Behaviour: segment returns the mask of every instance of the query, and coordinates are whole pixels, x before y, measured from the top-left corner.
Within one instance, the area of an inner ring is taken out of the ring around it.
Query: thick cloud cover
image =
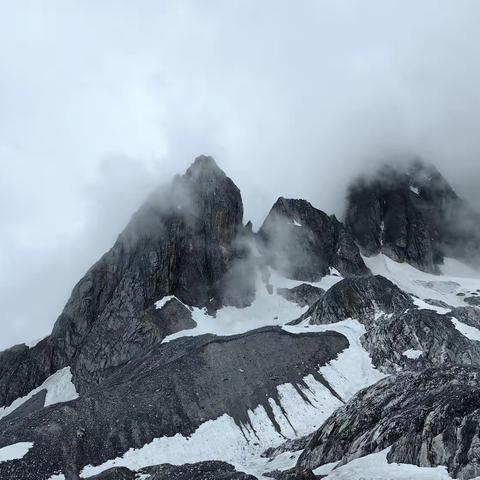
[[[247,216],[257,227],[278,195],[304,197],[328,212],[341,213],[346,184],[355,175],[384,160],[418,155],[436,164],[465,198],[480,205],[477,189],[480,152],[480,29],[480,3],[474,0],[407,0],[215,1],[36,1],[2,2],[0,8],[0,275],[1,328],[0,347],[47,334],[76,280],[112,242],[133,211],[154,185],[185,169],[196,154],[212,154],[242,190]]]

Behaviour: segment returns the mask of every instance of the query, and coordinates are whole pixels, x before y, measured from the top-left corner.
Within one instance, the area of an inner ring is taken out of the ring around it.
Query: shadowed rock
[[[140,473],[148,475],[145,480],[257,480],[255,476],[244,474],[246,473],[236,471],[234,467],[228,463],[217,461],[207,461],[193,464],[185,464],[180,466],[167,464],[149,467],[142,469]]]
[[[107,470],[97,475],[92,476],[87,478],[89,480],[134,480],[139,477],[137,477],[136,473],[125,467],[115,467]]]
[[[266,450],[260,455],[263,457],[273,459],[280,454],[287,452],[295,452],[304,449],[308,443],[312,435],[307,435],[302,437],[294,439],[289,439],[277,447],[273,447]]]
[[[454,308],[449,312],[446,315],[450,317],[453,317],[466,324],[472,327],[476,328],[480,330],[480,309],[476,307],[472,306],[468,306],[464,307],[458,307]]]
[[[410,309],[405,312],[382,316],[373,323],[368,325],[367,331],[362,339],[362,344],[369,352],[373,362],[377,366],[388,372],[395,372],[401,369],[420,369],[434,365],[452,364],[480,366],[480,342],[470,340],[458,331],[448,317],[430,310],[416,309]],[[404,353],[410,350],[421,352],[419,358],[410,358]]]
[[[336,268],[343,276],[367,274],[368,270],[361,257],[358,248],[350,235],[336,218],[327,216],[324,212],[316,209],[307,201],[280,197],[274,205],[268,215],[258,233],[260,247],[268,263],[288,277],[293,279],[305,281],[315,281],[330,273],[330,267]]]
[[[345,223],[359,245],[363,254],[369,256],[383,252],[395,261],[406,262],[424,271],[439,273],[438,265],[442,263],[445,256],[478,261],[480,250],[480,215],[461,200],[435,167],[418,161],[412,163],[409,169],[403,170],[385,166],[372,179],[361,178],[350,187]]]
[[[42,384],[50,374],[56,371],[56,364],[59,363],[58,358],[50,338],[45,338],[32,348],[27,347],[23,344],[15,346],[0,353],[0,405],[9,405],[17,398],[25,396],[32,390]]]
[[[423,301],[428,304],[432,306],[437,307],[448,309],[452,309],[453,307],[447,303],[443,301],[436,299],[424,299]]]
[[[300,319],[310,319],[311,324],[323,324],[334,323],[349,318],[357,319],[363,323],[372,321],[378,312],[391,313],[403,311],[414,306],[412,299],[389,280],[379,275],[348,278],[342,280],[331,287]]]
[[[306,469],[299,467],[295,467],[285,471],[275,471],[269,472],[264,474],[264,476],[272,478],[276,480],[317,480],[317,478],[310,469]]]
[[[292,288],[277,288],[277,293],[283,297],[287,300],[295,303],[301,307],[312,306],[326,291],[318,287],[313,286],[309,284],[302,284]]]

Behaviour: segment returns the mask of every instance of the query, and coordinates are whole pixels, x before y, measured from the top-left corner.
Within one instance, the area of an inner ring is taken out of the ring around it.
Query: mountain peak
[[[349,192],[345,223],[354,236],[364,254],[368,256],[382,252],[396,261],[409,263],[417,268],[429,272],[438,273],[438,265],[442,263],[445,256],[460,258],[478,257],[480,238],[477,228],[471,228],[478,224],[478,216],[460,199],[447,181],[434,165],[415,158],[411,162],[401,165],[386,165],[380,168],[373,177],[359,179],[353,183]]]
[[[198,178],[203,177],[216,176],[220,176],[225,177],[226,175],[224,171],[219,167],[213,157],[205,155],[201,155],[196,157],[192,164],[187,170],[185,174],[188,177]]]

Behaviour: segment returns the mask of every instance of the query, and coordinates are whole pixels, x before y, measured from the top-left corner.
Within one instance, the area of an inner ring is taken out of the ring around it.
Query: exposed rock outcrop
[[[470,340],[458,331],[448,317],[439,314],[431,310],[415,309],[410,309],[406,311],[391,315],[384,315],[368,326],[367,331],[362,340],[362,344],[369,352],[375,365],[390,373],[403,369],[420,369],[435,365],[451,364],[480,366],[480,342]],[[419,354],[417,355],[409,356],[408,351]]]
[[[299,467],[295,467],[284,471],[275,471],[269,472],[263,475],[272,478],[276,480],[317,480],[317,478],[310,469],[306,469]]]
[[[283,297],[287,300],[297,304],[301,307],[310,306],[317,302],[320,298],[326,291],[318,287],[313,286],[309,284],[302,284],[292,288],[277,288],[277,293]]]
[[[24,396],[32,390],[42,384],[48,376],[56,370],[56,365],[59,363],[56,358],[56,353],[50,338],[45,338],[32,348],[30,348],[23,344],[15,346],[0,353],[0,405],[8,405],[17,398]]]
[[[363,323],[372,322],[376,315],[382,312],[387,313],[401,312],[414,306],[412,299],[389,280],[379,275],[348,278],[342,280],[334,285],[303,315],[302,319],[310,319],[310,323],[319,324],[335,323],[348,318],[355,318]]]
[[[244,474],[246,473],[236,471],[234,467],[228,463],[216,461],[207,461],[194,464],[185,464],[180,466],[167,464],[149,467],[142,469],[141,473],[147,476],[145,480],[257,480],[255,476]]]
[[[445,255],[465,259],[479,259],[480,247],[480,215],[471,209],[455,192],[435,167],[416,161],[407,169],[387,167],[380,169],[374,177],[360,179],[350,187],[345,223],[366,256],[382,252],[396,261],[409,263],[422,270],[436,273]]]
[[[443,366],[416,372],[407,372],[385,378],[373,386],[362,391],[343,407],[336,411],[315,434],[297,462],[300,467],[314,469],[323,464],[340,461],[340,465],[359,457],[391,447],[388,457],[389,462],[409,463],[421,466],[446,465],[452,478],[470,479],[480,475],[480,466],[478,452],[480,425],[480,370],[473,367]]]
[[[464,307],[458,307],[454,308],[445,315],[456,318],[460,321],[472,327],[476,328],[480,330],[480,309],[476,307],[472,306],[468,306]]]
[[[218,461],[205,461],[193,464],[175,465],[168,464],[156,465],[143,468],[138,472],[134,472],[127,468],[123,467],[115,467],[88,478],[90,480],[134,480],[141,477],[145,480],[257,480],[256,477],[235,470],[233,466],[227,463]]]
[[[136,473],[125,467],[113,467],[97,475],[89,477],[89,480],[136,480],[138,477]]]
[[[323,212],[315,208],[308,201],[296,199],[287,199],[280,197],[274,205],[268,215],[258,233],[260,247],[269,264],[290,278],[303,281],[316,281],[329,273],[331,267],[335,268],[344,276],[368,274],[368,270],[363,261],[354,240],[341,223],[334,217],[330,217]]]
[[[46,402],[59,386],[53,380],[0,420],[0,449],[22,441],[33,443],[22,459],[0,461],[1,480],[45,480],[62,471],[67,480],[77,480],[85,465],[99,465],[160,438],[193,438],[205,422],[216,422],[249,439],[262,436],[264,413],[278,434],[285,435],[284,420],[290,425],[289,437],[309,432],[303,421],[286,414],[294,407],[289,391],[293,388],[309,407],[327,408],[344,401],[319,370],[350,346],[346,336],[334,331],[295,333],[304,330],[267,327],[232,336],[196,335],[205,326],[215,328],[215,312],[223,306],[246,307],[255,299],[255,280],[259,274],[267,291],[247,314],[269,322],[276,304],[295,312],[296,307],[274,296],[274,278],[268,265],[291,279],[314,282],[329,274],[346,276],[326,291],[308,284],[277,289],[277,294],[305,309],[306,313],[292,323],[330,324],[352,318],[364,324],[361,328],[349,321],[340,326],[356,345],[340,359],[338,372],[334,363],[325,370],[347,396],[342,368],[361,354],[360,365],[368,364],[368,381],[378,377],[359,344],[358,335],[376,367],[394,375],[365,390],[337,412],[315,433],[266,450],[263,455],[271,458],[305,448],[297,468],[269,473],[278,480],[314,480],[313,468],[330,461],[345,461],[392,446],[388,459],[427,466],[446,464],[452,474],[464,480],[480,473],[480,342],[468,338],[476,333],[456,321],[480,329],[480,310],[473,306],[454,308],[435,298],[424,302],[450,310],[445,315],[417,308],[411,296],[383,277],[370,275],[354,239],[358,241],[364,254],[385,253],[395,259],[434,273],[445,255],[467,256],[480,252],[480,242],[472,221],[480,219],[470,211],[436,170],[417,164],[409,171],[385,170],[374,180],[356,184],[351,190],[346,226],[304,201],[279,198],[256,235],[250,223],[243,227],[243,207],[239,190],[210,157],[201,157],[169,186],[155,192],[137,212],[112,247],[79,281],[50,335],[31,348],[22,344],[0,353],[0,407],[31,392],[56,370],[69,366],[80,397],[70,401]],[[256,480],[225,463],[212,461],[178,466],[165,464],[134,471],[119,466],[97,475],[98,480],[133,480],[140,474],[148,480]],[[422,279],[415,285],[462,297],[468,303],[478,304],[480,290],[462,289],[460,283]],[[322,394],[312,400],[315,381],[323,385]],[[260,412],[261,431],[255,431],[253,412]],[[165,337],[186,330],[185,336],[164,343]],[[204,308],[212,316],[202,318],[194,307]],[[456,228],[457,214],[463,226]]]

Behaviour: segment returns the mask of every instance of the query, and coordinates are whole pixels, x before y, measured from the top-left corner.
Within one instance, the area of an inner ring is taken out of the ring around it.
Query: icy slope
[[[372,273],[382,275],[390,280],[403,290],[414,295],[422,300],[429,299],[439,300],[451,306],[466,306],[465,298],[480,296],[480,274],[466,265],[454,259],[446,259],[445,264],[441,267],[442,275],[430,274],[419,270],[406,263],[399,263],[382,254],[376,256],[363,258]],[[432,304],[427,306],[432,309]]]

